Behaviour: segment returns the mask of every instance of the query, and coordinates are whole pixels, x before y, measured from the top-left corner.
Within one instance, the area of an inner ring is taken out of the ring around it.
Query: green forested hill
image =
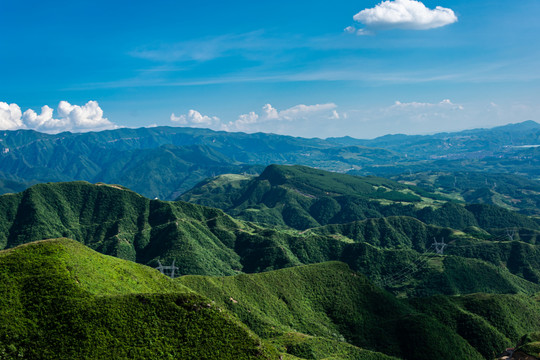
[[[119,186],[97,185],[81,182],[53,183],[36,185],[19,194],[0,196],[0,248],[8,248],[35,240],[60,237],[69,237],[81,242],[102,253],[142,263],[155,263],[160,259],[170,261],[173,257],[179,262],[182,272],[209,274],[232,274],[235,268],[241,268],[238,255],[224,243],[226,238],[221,239],[214,233],[227,228],[238,229],[243,227],[219,210],[180,202],[175,203],[150,200]]]
[[[60,239],[36,242],[0,252],[0,359],[134,359],[164,358],[169,359],[278,359],[278,355],[272,346],[266,345],[237,320],[218,308],[206,298],[200,296],[183,286],[168,279],[155,270],[133,263],[99,254],[72,240]]]
[[[220,210],[183,202],[168,202],[147,199],[121,186],[80,182],[38,184],[21,193],[0,196],[0,248],[9,248],[33,241],[58,237],[70,237],[102,253],[154,266],[159,260],[168,265],[175,259],[180,274],[225,275],[266,271],[299,265],[335,260],[343,261],[393,292],[408,295],[423,295],[436,293],[455,294],[479,291],[490,292],[534,292],[540,281],[540,267],[537,238],[539,233],[529,229],[521,229],[508,238],[503,228],[491,234],[474,227],[460,231],[447,227],[428,225],[414,218],[401,216],[373,219],[315,228],[308,231],[273,228],[235,220]],[[449,245],[445,253],[453,256],[437,259],[430,259],[434,252],[433,239],[445,239]]]
[[[323,338],[349,343],[353,345],[406,359],[490,359],[493,353],[497,353],[516,341],[523,334],[537,328],[540,318],[540,306],[534,298],[522,295],[491,295],[477,294],[460,297],[439,296],[415,299],[410,301],[399,300],[374,286],[362,275],[350,270],[344,263],[325,263],[256,274],[217,278],[197,276],[180,277],[179,282],[211,298],[235,314],[261,337],[269,339],[292,355],[319,360],[317,353]],[[363,359],[362,352],[358,351],[334,358]],[[336,346],[332,349],[338,354],[346,350]],[[372,359],[385,358],[380,355]]]
[[[220,208],[237,218],[275,225],[284,225],[298,229],[305,229],[328,224],[337,224],[377,217],[398,215],[415,217],[426,223],[460,229],[472,226],[478,226],[485,229],[519,227],[534,229],[540,229],[539,222],[526,216],[490,204],[466,205],[451,202],[451,197],[424,190],[419,187],[406,185],[382,178],[372,177],[360,177],[329,172],[302,166],[270,165],[258,177],[222,176],[203,182],[178,198],[182,200]]]
[[[523,228],[509,235],[505,228],[486,231],[474,226],[460,230],[428,224],[407,216],[394,216],[316,227],[306,231],[268,227],[237,220],[216,209],[188,203],[149,200],[121,186],[75,182],[35,185],[22,193],[0,196],[0,237],[3,250],[0,254],[0,353],[5,359],[24,358],[145,358],[159,356],[187,358],[277,358],[280,351],[285,359],[388,359],[392,356],[407,359],[486,358],[515,342],[524,334],[533,332],[540,321],[537,301],[531,295],[540,292],[539,231]],[[175,258],[180,274],[200,274],[172,281],[150,268],[92,252],[82,244],[106,254],[155,266],[158,259],[167,264]],[[434,239],[447,241],[444,255],[434,254]],[[32,241],[61,236],[78,240]],[[497,222],[496,216],[485,219],[487,225]],[[319,264],[333,260],[345,262]],[[489,212],[501,217],[506,213]],[[207,276],[240,274],[226,277]],[[437,294],[458,295],[430,297]]]
[[[525,334],[534,333],[540,320],[539,300],[526,295],[475,294],[457,297],[441,296],[407,299],[399,299],[374,285],[363,275],[352,270],[344,263],[332,262],[296,267],[256,274],[244,274],[226,277],[186,276],[172,280],[153,269],[127,261],[99,254],[68,238],[33,242],[0,252],[0,354],[3,359],[145,359],[158,357],[176,359],[331,359],[370,360],[415,359],[485,359],[516,342]]]

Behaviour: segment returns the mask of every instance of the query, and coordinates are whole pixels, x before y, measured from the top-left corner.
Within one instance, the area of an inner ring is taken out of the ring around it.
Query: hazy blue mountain
[[[218,132],[205,129],[166,127],[109,130],[100,132],[45,134],[29,130],[7,131],[0,132],[0,190],[4,194],[20,188],[12,185],[16,183],[25,186],[41,182],[83,180],[94,182],[118,183],[152,198],[173,199],[205,178],[225,173],[248,174],[258,173],[268,164],[300,164],[332,171],[382,175],[386,176],[429,170],[452,171],[492,171],[508,173],[521,173],[531,177],[540,177],[539,148],[522,146],[539,144],[540,125],[531,121],[504,127],[422,136],[391,135],[371,140],[359,140],[350,138],[328,139],[309,139],[261,133],[253,134]]]

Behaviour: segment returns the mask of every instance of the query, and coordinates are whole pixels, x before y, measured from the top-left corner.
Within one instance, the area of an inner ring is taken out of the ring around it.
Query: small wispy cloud
[[[57,117],[54,116],[54,110],[47,105],[43,106],[39,114],[30,108],[23,113],[17,104],[8,104],[4,102],[0,102],[0,128],[5,130],[32,129],[44,132],[55,133],[66,131],[80,132],[89,131],[97,131],[118,128],[114,123],[103,117],[103,111],[97,101],[90,101],[81,106],[77,105],[73,105],[66,101],[61,101],[57,108]]]
[[[427,8],[422,2],[414,0],[388,0],[382,2],[374,7],[365,9],[353,16],[354,20],[364,25],[365,27],[357,30],[353,27],[346,28],[346,31],[352,33],[356,32],[359,35],[364,35],[371,34],[375,31],[393,29],[426,30],[445,26],[457,22],[458,19],[453,10],[439,6],[434,9]]]
[[[413,102],[403,103],[397,100],[391,108],[414,108],[418,109],[425,108],[441,108],[457,110],[462,110],[464,109],[463,105],[455,104],[449,99],[445,99],[438,103],[420,102]]]
[[[420,126],[430,127],[434,124],[440,124],[444,122],[452,121],[465,115],[465,109],[463,105],[454,103],[449,99],[445,99],[439,102],[416,102],[418,101],[406,102],[397,101],[392,105],[381,109],[377,116],[386,121],[392,121],[398,124],[404,124],[409,123],[412,128]]]
[[[198,62],[204,62],[224,57],[237,55],[247,58],[259,57],[262,58],[269,56],[273,51],[275,53],[277,49],[282,50],[293,47],[292,40],[288,43],[282,41],[282,39],[272,37],[265,35],[263,31],[256,31],[252,32],[237,34],[226,34],[218,36],[198,38],[174,43],[165,44],[158,46],[145,46],[130,52],[130,56],[165,63]],[[262,52],[265,56],[256,56]]]

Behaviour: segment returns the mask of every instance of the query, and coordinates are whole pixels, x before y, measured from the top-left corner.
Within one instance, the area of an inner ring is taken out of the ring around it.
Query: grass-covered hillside
[[[210,298],[237,315],[241,320],[260,336],[271,341],[288,354],[308,359],[334,358],[339,359],[387,359],[382,355],[371,354],[365,350],[375,351],[405,359],[489,359],[515,342],[524,334],[536,328],[540,320],[540,306],[535,298],[524,295],[489,295],[477,294],[460,297],[435,296],[408,301],[398,299],[373,285],[362,275],[353,271],[343,263],[332,262],[255,274],[224,277],[185,276],[176,281]],[[345,343],[361,348],[355,351]],[[327,349],[325,354],[321,349]]]
[[[436,293],[457,294],[476,292],[535,292],[540,281],[540,258],[536,232],[525,229],[515,233],[513,240],[506,237],[504,228],[497,234],[491,234],[474,227],[462,231],[423,223],[417,219],[402,216],[363,220],[345,224],[324,226],[305,231],[267,227],[235,220],[220,210],[182,202],[168,202],[147,199],[123,187],[102,184],[94,185],[83,182],[38,184],[18,194],[0,196],[0,248],[11,248],[21,244],[49,238],[68,237],[80,242],[99,252],[156,267],[158,260],[169,266],[174,259],[179,274],[226,275],[267,271],[294,266],[335,260],[342,261],[394,293],[408,296],[427,295]],[[434,257],[433,239],[445,239],[448,244],[444,257]]]
[[[540,224],[535,219],[492,205],[485,204],[467,205],[456,203],[452,196],[427,191],[419,187],[399,183],[388,179],[373,177],[363,177],[334,173],[302,166],[270,165],[259,176],[251,178],[245,176],[225,175],[205,181],[183,195],[179,199],[208,206],[219,207],[235,217],[251,221],[275,225],[287,226],[298,229],[306,229],[328,224],[337,224],[372,218],[398,215],[414,217],[426,223],[460,229],[472,226],[478,226],[485,229],[515,227],[540,229]]]
[[[0,359],[147,359],[151,358],[182,359],[279,359],[276,350],[263,342],[236,319],[210,301],[148,267],[99,254],[72,240],[58,239],[35,242],[0,252]]]
[[[526,295],[497,295],[475,294],[457,297],[441,296],[407,299],[400,299],[376,286],[363,275],[352,270],[345,263],[331,262],[295,267],[256,274],[242,274],[228,277],[184,276],[173,280],[146,266],[100,254],[71,239],[54,239],[34,242],[0,252],[0,359],[143,359],[154,358],[177,359],[341,359],[345,360],[450,359],[487,359],[519,340],[522,351],[534,351],[537,327],[540,320],[539,299]]]

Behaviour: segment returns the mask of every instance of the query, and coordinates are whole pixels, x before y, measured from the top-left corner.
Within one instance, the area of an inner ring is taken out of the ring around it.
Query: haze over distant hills
[[[166,127],[115,130],[89,133],[63,133],[52,135],[26,130],[0,132],[0,189],[3,193],[16,191],[38,182],[81,180],[121,184],[151,198],[173,199],[205,178],[226,173],[258,173],[268,164],[300,164],[327,170],[360,174],[389,175],[430,170],[451,171],[489,171],[518,173],[534,178],[540,175],[539,148],[530,145],[540,145],[540,125],[532,121],[492,128],[422,136],[390,135],[370,140],[361,140],[349,138],[309,139],[259,133],[253,134],[218,132],[205,129]]]

